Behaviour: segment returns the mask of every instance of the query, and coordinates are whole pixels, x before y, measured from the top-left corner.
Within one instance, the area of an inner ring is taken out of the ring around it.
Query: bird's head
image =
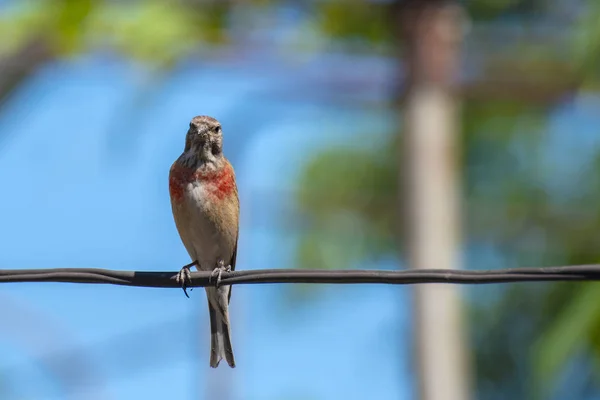
[[[186,138],[184,153],[202,163],[206,163],[219,164],[223,157],[222,138],[222,130],[221,125],[216,119],[209,116],[195,116],[190,123]]]

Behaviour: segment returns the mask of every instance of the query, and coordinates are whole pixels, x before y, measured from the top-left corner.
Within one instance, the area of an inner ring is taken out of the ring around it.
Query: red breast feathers
[[[199,182],[207,184],[207,192],[213,200],[222,200],[232,195],[237,191],[235,181],[235,176],[233,168],[227,160],[222,167],[214,171],[208,171],[203,168],[190,168],[176,161],[171,168],[169,176],[169,190],[171,198],[176,201],[181,201],[185,192],[186,188],[190,183]]]

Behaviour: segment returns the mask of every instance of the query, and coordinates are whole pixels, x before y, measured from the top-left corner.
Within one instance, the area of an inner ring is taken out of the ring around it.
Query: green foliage
[[[533,11],[540,2],[540,0],[467,0],[465,3],[471,15],[480,20],[492,20],[507,14],[513,14],[517,13],[521,14]]]
[[[544,110],[534,107],[526,107],[522,104],[497,101],[472,102],[466,103],[463,117],[464,125],[463,144],[465,183],[464,190],[468,213],[468,231],[485,241],[489,237],[504,244],[517,235],[520,225],[515,226],[514,221],[531,217],[545,201],[545,194],[541,186],[543,177],[538,174],[544,163],[539,150],[544,138],[545,116]]]
[[[567,303],[562,308],[560,312],[543,332],[537,343],[533,353],[534,370],[537,375],[535,380],[536,390],[539,394],[547,394],[551,387],[550,383],[561,370],[561,366],[566,364],[570,356],[580,350],[590,348],[594,351],[594,357],[600,360],[598,337],[600,336],[600,284],[594,283],[583,286],[577,291],[572,293],[572,297],[567,299]]]
[[[194,49],[203,37],[213,37],[213,26],[202,22],[204,14],[195,14],[193,9],[188,9],[184,6],[173,6],[162,1],[148,1],[140,3],[109,3],[94,16],[89,26],[90,38],[95,45],[103,45],[108,44],[119,51],[124,55],[143,62],[149,65],[170,66]],[[204,36],[201,27],[207,31]]]
[[[560,309],[576,292],[586,285],[577,283],[553,285],[529,283],[498,287],[501,292],[497,299],[485,305],[472,304],[470,314],[477,326],[471,328],[471,338],[478,389],[476,398],[487,400],[500,400],[508,398],[534,398],[535,394],[545,396],[553,389],[552,381],[547,381],[541,386],[536,383],[536,362],[531,356],[532,344],[536,343],[540,336],[554,321],[556,310]],[[489,288],[475,287],[470,291],[474,298],[481,299],[489,298]],[[546,388],[545,393],[538,389]]]
[[[57,56],[66,56],[80,53],[96,48],[109,46],[127,57],[155,66],[167,68],[194,51],[200,50],[204,46],[224,45],[227,39],[225,27],[231,3],[213,2],[202,4],[157,0],[130,2],[104,2],[89,0],[74,1],[66,0],[55,1],[47,0],[37,0],[27,4],[13,7],[0,21],[0,34],[3,38],[0,48],[0,54],[12,53],[32,38],[40,35],[51,44]]]
[[[28,2],[27,5],[16,3],[0,20],[0,34],[3,39],[0,48],[0,53],[9,53],[16,50],[29,39],[41,35],[45,38],[58,54],[67,55],[84,50],[84,28],[86,19],[96,11],[98,3],[91,0],[71,1],[67,0],[47,1],[39,1]]]
[[[301,239],[299,249],[300,264],[314,268],[341,268],[362,257],[375,257],[393,248],[395,228],[400,220],[389,216],[396,216],[397,201],[396,157],[394,157],[396,146],[367,151],[358,149],[332,149],[321,154],[309,163],[301,179],[298,199],[299,209],[308,216],[309,233]]]
[[[577,30],[575,31],[573,40],[575,57],[575,64],[580,67],[580,72],[584,78],[584,83],[591,89],[597,90],[600,85],[600,24],[597,23],[600,19],[600,2],[594,1],[589,1],[589,8],[582,18],[582,20]]]
[[[387,13],[390,6],[385,3],[377,3],[360,0],[349,0],[347,1],[325,1],[318,5],[318,25],[325,35],[331,38],[349,40],[372,49],[374,43],[382,43],[390,41],[389,17]]]
[[[49,29],[55,32],[56,44],[60,53],[67,54],[71,54],[83,50],[84,45],[82,32],[83,26],[86,20],[95,10],[97,3],[91,0],[82,0],[76,1],[63,0],[45,3],[44,13],[53,17],[50,22]]]
[[[21,47],[25,45],[28,40],[42,28],[49,29],[48,18],[44,13],[40,12],[39,7],[24,7],[20,8],[14,7],[8,8],[4,13],[0,13],[0,42],[0,56],[8,55],[17,52]]]

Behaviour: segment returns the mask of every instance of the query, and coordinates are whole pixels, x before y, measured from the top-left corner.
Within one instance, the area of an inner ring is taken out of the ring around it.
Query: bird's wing
[[[235,270],[237,253],[238,242],[238,238],[236,235],[235,245],[233,251],[232,257],[230,262],[231,268],[232,272],[233,271]]]
[[[236,236],[235,243],[232,254],[230,263],[232,271],[235,270],[237,254],[238,241],[239,235],[239,208],[240,210],[239,195],[237,185],[234,180],[234,197],[233,199],[236,205],[237,213],[235,217],[236,223]],[[230,164],[230,168],[232,168],[231,166]]]
[[[236,236],[236,241],[232,256],[230,264],[231,266],[231,270],[234,271],[235,269],[236,260],[237,254],[238,240]],[[230,288],[228,296],[228,303],[229,303],[231,296],[231,292],[232,292],[231,288]]]
[[[237,252],[238,247],[239,229],[239,196],[237,188],[237,183],[235,186],[235,201],[236,201],[238,205],[237,210],[238,208],[236,237],[232,255],[230,260],[231,270],[234,271],[236,266]],[[228,303],[231,297],[231,290],[229,290],[228,301]]]

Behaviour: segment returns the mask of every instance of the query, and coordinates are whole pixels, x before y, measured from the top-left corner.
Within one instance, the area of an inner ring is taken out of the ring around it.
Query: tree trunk
[[[408,256],[410,266],[416,269],[431,268],[454,269],[460,266],[460,186],[457,159],[458,114],[459,104],[454,84],[459,66],[459,53],[464,21],[463,11],[457,4],[435,1],[420,1],[403,4],[401,23],[406,47],[405,59],[408,66],[404,110],[404,127],[402,147],[404,152],[400,167],[405,179],[401,195],[406,196],[406,212]],[[417,285],[414,290],[414,323],[415,359],[419,382],[419,398],[425,400],[466,400],[470,398],[464,327],[458,285]]]

